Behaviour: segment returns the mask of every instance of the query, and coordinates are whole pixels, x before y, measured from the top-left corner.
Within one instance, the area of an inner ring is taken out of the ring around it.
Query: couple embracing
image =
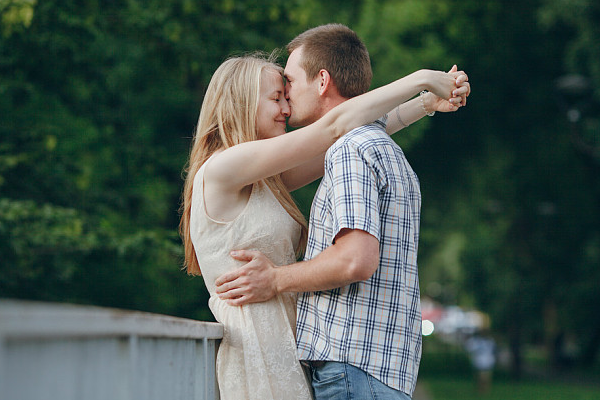
[[[344,25],[332,24],[312,28],[296,37],[287,46],[289,56],[285,69],[259,56],[244,56],[227,60],[215,71],[205,95],[193,141],[184,188],[180,231],[184,242],[187,273],[202,275],[210,295],[209,307],[225,331],[217,356],[217,376],[221,400],[362,399],[409,399],[415,387],[421,352],[421,320],[417,264],[421,196],[418,179],[403,153],[389,136],[434,111],[451,112],[466,104],[470,89],[466,74],[453,67],[449,73],[422,69],[380,88],[368,92],[372,76],[368,51],[355,33]],[[308,226],[289,193],[323,176],[313,202]],[[302,127],[286,134],[286,119],[291,127]],[[296,262],[300,253],[305,253],[304,261]]]

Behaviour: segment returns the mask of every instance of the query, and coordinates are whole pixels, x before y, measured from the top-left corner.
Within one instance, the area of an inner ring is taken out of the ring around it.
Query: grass
[[[600,400],[600,374],[597,367],[584,371],[571,370],[568,374],[546,374],[547,362],[543,357],[539,360],[527,353],[526,363],[529,371],[537,371],[536,377],[526,376],[519,380],[511,379],[507,371],[495,371],[490,390],[485,394],[478,393],[475,378],[471,364],[465,352],[460,348],[434,340],[428,339],[424,344],[424,350],[418,380],[419,394],[424,396],[415,396],[415,400],[558,400]]]
[[[431,400],[469,400],[473,399],[484,400],[561,400],[600,400],[600,387],[559,382],[523,380],[515,382],[504,378],[494,380],[488,393],[483,395],[477,392],[474,379],[461,376],[456,377],[446,376],[426,376],[419,379],[419,383],[428,393]]]

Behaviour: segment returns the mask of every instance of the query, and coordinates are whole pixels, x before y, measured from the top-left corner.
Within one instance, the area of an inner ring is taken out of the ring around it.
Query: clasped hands
[[[458,72],[458,68],[455,64],[450,70],[449,73],[459,73],[455,80],[456,88],[452,92],[452,97],[449,99],[442,98],[435,95],[429,96],[430,105],[428,109],[433,111],[446,112],[450,112],[455,111],[459,108],[466,105],[467,97],[471,94],[470,82],[469,84],[467,74],[463,71]]]

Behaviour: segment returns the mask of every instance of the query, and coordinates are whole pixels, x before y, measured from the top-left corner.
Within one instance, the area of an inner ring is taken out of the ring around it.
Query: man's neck
[[[334,108],[349,99],[339,96],[329,96],[326,98],[324,98],[319,108],[319,112],[316,114],[316,118],[314,122],[324,116],[328,112]]]

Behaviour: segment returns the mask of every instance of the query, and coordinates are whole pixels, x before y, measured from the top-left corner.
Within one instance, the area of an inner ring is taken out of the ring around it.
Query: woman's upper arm
[[[289,191],[294,191],[310,183],[323,176],[324,170],[324,165],[325,151],[319,155],[308,161],[296,167],[283,172],[281,175],[283,181]]]
[[[206,173],[210,175],[213,180],[234,190],[240,189],[252,183],[302,165],[316,158],[326,151],[333,139],[331,135],[318,133],[328,129],[317,122],[305,128],[272,138],[242,143],[227,149],[216,155],[206,169]]]

